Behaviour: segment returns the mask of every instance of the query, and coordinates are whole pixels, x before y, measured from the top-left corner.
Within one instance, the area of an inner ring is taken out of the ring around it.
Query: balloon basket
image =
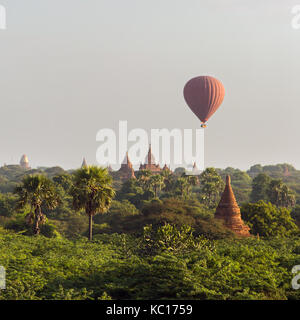
[[[206,128],[208,126],[206,124],[202,123],[201,126],[201,128]]]

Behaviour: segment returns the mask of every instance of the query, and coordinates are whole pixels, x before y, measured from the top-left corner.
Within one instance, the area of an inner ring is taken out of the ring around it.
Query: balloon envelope
[[[188,81],[184,88],[184,97],[186,102],[190,108],[199,119],[204,123],[212,116],[219,107],[223,101],[225,94],[225,90],[223,84],[218,80],[212,77],[208,76],[199,76]]]

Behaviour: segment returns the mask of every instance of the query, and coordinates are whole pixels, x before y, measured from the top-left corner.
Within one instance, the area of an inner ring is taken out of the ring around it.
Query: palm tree
[[[89,218],[89,240],[92,240],[92,228],[93,216],[99,213],[104,213],[108,210],[110,206],[115,193],[114,189],[111,186],[112,182],[112,178],[109,174],[107,169],[95,166],[86,166],[79,169],[74,172],[73,185],[70,192],[73,198],[73,206],[75,210],[79,210],[84,209]]]
[[[183,177],[179,177],[176,181],[175,186],[176,184],[176,188],[179,190],[179,194],[184,198],[187,196],[189,185],[187,179]]]
[[[149,170],[148,170],[142,169],[144,170],[140,170],[137,174],[137,179],[138,183],[143,190],[145,192],[150,191],[152,188],[152,184],[151,180],[152,172]]]
[[[154,175],[153,174],[150,178],[150,184],[153,188],[154,189],[155,197],[157,197],[162,188],[165,186],[164,183],[164,177],[162,175],[158,174]]]
[[[164,170],[161,174],[164,180],[164,188],[163,186],[164,191],[169,192],[171,192],[174,187],[174,174],[171,172],[167,170]]]
[[[184,174],[181,177],[177,178],[175,185],[183,198],[187,198],[190,196],[192,189],[192,187],[197,185],[198,183],[199,185],[199,181],[197,176],[188,176]]]
[[[44,223],[46,218],[42,211],[42,207],[45,207],[49,209],[54,209],[58,205],[60,200],[58,195],[56,191],[54,183],[44,175],[30,175],[25,177],[24,177],[21,184],[15,188],[14,193],[18,195],[17,208],[22,209],[28,204],[29,204],[31,208],[31,212],[26,216],[26,220],[28,224],[33,224],[33,233],[37,236],[40,232],[40,225]]]

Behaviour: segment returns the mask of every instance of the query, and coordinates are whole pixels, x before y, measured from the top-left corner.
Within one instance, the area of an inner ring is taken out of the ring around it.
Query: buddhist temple
[[[140,170],[148,170],[152,172],[153,173],[160,173],[162,170],[159,165],[160,164],[156,164],[155,161],[154,157],[152,153],[151,144],[149,147],[149,150],[145,160],[145,164],[141,164],[140,166]]]
[[[124,181],[125,180],[127,180],[131,178],[135,178],[134,170],[131,162],[128,155],[128,152],[126,152],[126,155],[124,159],[122,165],[121,163],[121,168],[116,172],[119,178]]]
[[[223,220],[226,227],[230,229],[236,234],[243,237],[249,237],[250,235],[249,231],[250,229],[243,221],[241,217],[240,209],[236,201],[231,185],[231,180],[229,174],[226,178],[226,185],[220,201],[215,213],[215,218]]]
[[[21,158],[20,162],[20,166],[25,169],[30,169],[29,162],[27,155],[24,154]]]

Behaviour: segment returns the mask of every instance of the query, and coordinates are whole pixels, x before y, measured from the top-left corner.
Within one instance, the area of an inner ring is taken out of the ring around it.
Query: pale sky
[[[271,164],[287,162],[300,169],[299,127],[300,113],[300,31],[291,28],[292,6],[300,4],[299,0],[134,0],[0,0],[7,10],[7,30],[0,30],[0,97],[2,112],[0,131],[0,165],[18,163],[22,154],[26,152],[32,166],[61,166],[66,169],[80,167],[84,155],[89,164],[96,163],[96,133],[103,128],[117,128],[119,120],[128,120],[129,129],[142,128],[148,130],[152,128],[199,128],[200,122],[185,104],[182,93],[184,85],[190,78],[200,75],[213,75],[224,83],[226,97],[221,107],[209,121],[205,134],[205,165],[223,168],[229,166],[245,169],[256,163]]]

